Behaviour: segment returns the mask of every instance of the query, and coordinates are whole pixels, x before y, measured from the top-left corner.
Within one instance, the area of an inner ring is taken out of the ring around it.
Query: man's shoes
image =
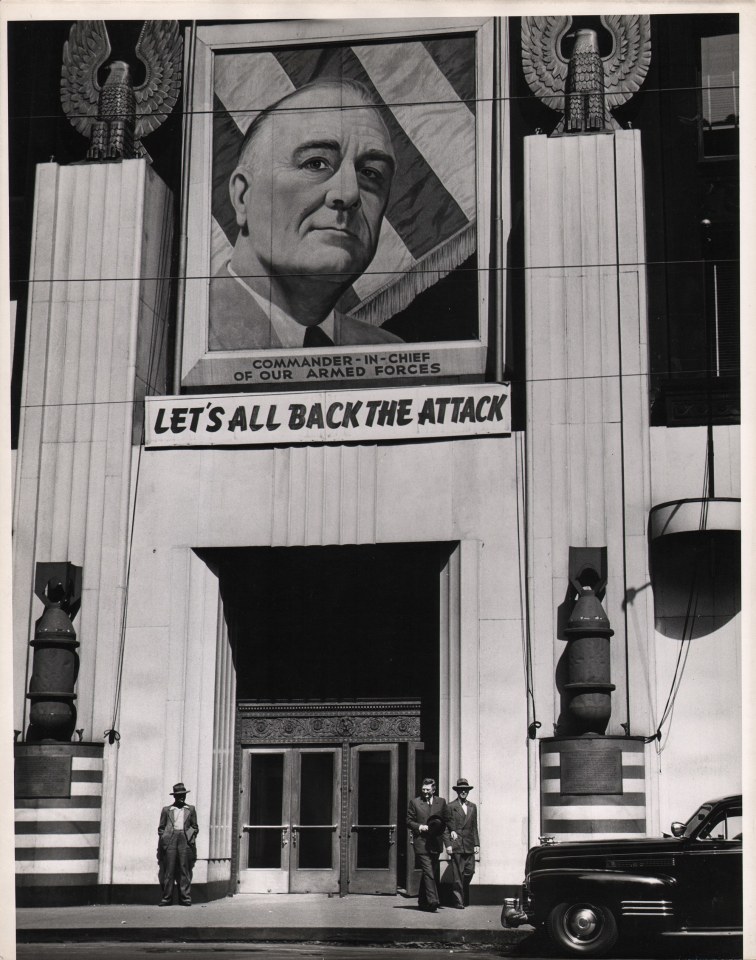
[[[180,905],[188,907],[192,905],[191,901],[180,901]]]
[[[158,905],[158,906],[163,907],[172,905],[172,901],[165,901],[161,900]]]
[[[454,909],[463,910],[465,909],[465,905],[455,904],[453,905]]]
[[[419,907],[420,910],[426,912],[436,912],[438,908],[438,905],[435,904],[431,905],[423,905]]]

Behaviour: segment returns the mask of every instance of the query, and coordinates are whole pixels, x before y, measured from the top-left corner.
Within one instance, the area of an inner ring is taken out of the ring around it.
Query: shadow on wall
[[[688,531],[663,536],[652,541],[650,551],[650,565],[653,590],[656,629],[665,636],[677,640],[701,638],[715,632],[739,613],[741,608],[741,585],[740,532],[731,530],[709,530],[703,534],[699,531]]]

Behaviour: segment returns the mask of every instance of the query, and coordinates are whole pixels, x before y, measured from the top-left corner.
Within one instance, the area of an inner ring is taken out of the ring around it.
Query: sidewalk
[[[418,911],[415,900],[397,896],[353,896],[342,898],[311,894],[265,895],[240,895],[187,908],[179,906],[107,905],[47,908],[19,908],[16,914],[18,943],[87,941],[178,942],[315,941],[341,943],[495,944],[508,953],[532,933],[531,927],[507,931],[500,926],[500,906],[472,906],[463,911],[444,907],[434,914]]]

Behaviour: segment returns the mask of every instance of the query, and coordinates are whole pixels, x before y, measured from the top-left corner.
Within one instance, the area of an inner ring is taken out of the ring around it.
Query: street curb
[[[397,943],[442,947],[446,945],[494,945],[502,949],[513,949],[532,934],[532,930],[483,930],[358,927],[239,927],[217,926],[187,927],[140,927],[121,925],[115,927],[91,927],[17,930],[18,944],[40,943],[131,942],[170,942],[181,943],[206,942],[312,942],[342,944],[381,945]]]

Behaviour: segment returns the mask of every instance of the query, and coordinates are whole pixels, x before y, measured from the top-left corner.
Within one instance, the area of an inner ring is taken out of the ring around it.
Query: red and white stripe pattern
[[[71,798],[19,799],[15,800],[15,853],[16,885],[28,887],[97,885],[98,879],[103,771],[103,748],[96,744],[66,744],[72,754]],[[56,744],[56,753],[64,745]]]
[[[541,755],[541,833],[563,841],[630,838],[646,835],[646,791],[644,742],[624,739],[621,740],[622,794],[562,794],[561,757],[558,741],[543,747]]]
[[[408,305],[415,297],[471,256],[476,250],[475,127],[475,51],[472,37],[461,36],[396,43],[378,43],[308,49],[217,53],[214,60],[213,219],[211,246],[211,271],[214,275],[229,258],[238,231],[228,195],[228,180],[236,164],[243,135],[259,111],[314,79],[344,77],[359,81],[373,91],[381,103],[398,162],[390,199],[375,258],[369,269],[343,297],[339,308],[378,325]]]

